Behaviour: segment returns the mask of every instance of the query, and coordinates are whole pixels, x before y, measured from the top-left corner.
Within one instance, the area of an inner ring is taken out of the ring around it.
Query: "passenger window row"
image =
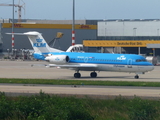
[[[137,59],[136,62],[147,62],[147,60],[143,59]]]
[[[78,59],[74,58],[69,59],[71,60],[75,60],[84,61],[99,61],[112,62],[122,62],[122,60],[115,60],[103,59],[89,59],[85,58],[87,59],[83,58],[76,58]]]

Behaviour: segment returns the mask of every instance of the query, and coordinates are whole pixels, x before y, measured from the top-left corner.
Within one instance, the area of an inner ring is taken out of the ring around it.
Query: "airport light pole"
[[[136,32],[137,28],[133,28],[133,35],[135,41],[136,36]],[[140,47],[138,47],[138,53],[140,56]]]
[[[14,44],[14,0],[13,1],[13,12],[12,16],[13,14],[12,19],[12,52],[13,54]]]
[[[106,36],[107,29],[106,25],[107,27],[107,23],[105,19],[105,40],[107,40],[107,34]]]
[[[75,45],[75,0],[73,0],[73,14],[72,27],[72,45]]]
[[[136,29],[138,28],[133,28],[133,40],[135,40],[136,34]]]

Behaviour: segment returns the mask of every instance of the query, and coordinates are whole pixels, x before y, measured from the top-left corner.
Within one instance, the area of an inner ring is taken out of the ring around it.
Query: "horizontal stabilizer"
[[[12,35],[12,34],[15,35],[26,35],[23,33],[7,33],[5,34]]]
[[[33,36],[37,36],[42,33],[34,32],[27,32],[25,33],[5,33],[9,35],[15,34],[13,35],[22,35]]]

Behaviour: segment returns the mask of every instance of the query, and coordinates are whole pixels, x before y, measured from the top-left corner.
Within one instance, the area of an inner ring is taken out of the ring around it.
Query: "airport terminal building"
[[[155,55],[160,55],[159,47],[160,41],[160,20],[158,19],[154,20],[150,19],[144,20],[124,20],[75,20],[75,44],[83,44],[88,52],[108,52],[121,53],[148,54],[153,53],[153,49],[156,49]],[[66,50],[72,43],[72,20],[23,20],[19,24],[17,19],[14,22],[14,33],[21,33],[31,31],[36,31],[40,32],[48,43],[53,40],[58,32],[63,32],[63,37],[59,39],[55,42],[54,47],[62,50]],[[1,24],[0,31],[0,51],[5,52],[12,49],[12,40],[11,36],[5,33],[12,33],[12,20],[8,19],[9,20],[0,20]],[[14,43],[15,41],[14,49],[33,49],[27,37],[25,36],[14,36]]]

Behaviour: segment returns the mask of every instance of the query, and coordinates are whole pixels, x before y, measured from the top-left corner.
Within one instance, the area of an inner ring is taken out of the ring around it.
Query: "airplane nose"
[[[152,71],[154,68],[154,66],[152,66]]]
[[[153,66],[149,66],[148,71],[150,71],[154,70],[154,66],[152,65]]]

